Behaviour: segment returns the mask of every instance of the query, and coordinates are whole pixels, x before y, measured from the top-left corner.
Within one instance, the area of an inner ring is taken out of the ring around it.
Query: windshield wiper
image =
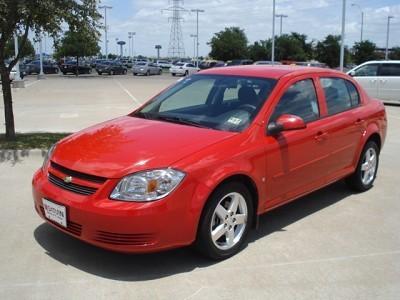
[[[158,115],[153,117],[158,120],[163,120],[169,122],[176,123],[180,124],[193,126],[201,128],[210,128],[210,127],[196,121],[185,119],[180,117],[174,116],[173,116]]]

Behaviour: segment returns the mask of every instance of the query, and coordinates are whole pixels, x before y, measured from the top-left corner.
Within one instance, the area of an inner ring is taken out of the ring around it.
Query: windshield
[[[255,117],[274,87],[276,82],[276,79],[235,76],[215,75],[204,75],[198,74],[184,79],[156,97],[139,111],[134,112],[131,116],[177,123],[226,131],[240,132],[247,128]]]

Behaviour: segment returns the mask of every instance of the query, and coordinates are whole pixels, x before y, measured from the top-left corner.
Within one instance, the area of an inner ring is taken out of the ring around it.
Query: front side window
[[[373,76],[377,76],[378,70],[378,64],[367,64],[369,65],[365,65],[355,70],[355,72],[354,76],[360,77]]]
[[[186,78],[159,95],[146,105],[140,110],[130,116],[177,123],[226,131],[240,132],[247,128],[260,110],[276,83],[275,79],[236,76],[214,75],[203,75],[199,74]]]
[[[279,101],[277,105],[271,118],[271,121],[276,121],[280,116],[284,114],[288,114],[295,115],[300,117],[306,122],[310,122],[319,119],[319,110],[317,97],[314,85],[312,79],[306,79],[297,82],[290,86],[283,95]]]
[[[346,84],[346,80],[339,78],[321,78],[321,84],[323,88],[325,95],[326,102],[329,116],[346,110],[352,107],[352,102],[350,94],[348,88]]]

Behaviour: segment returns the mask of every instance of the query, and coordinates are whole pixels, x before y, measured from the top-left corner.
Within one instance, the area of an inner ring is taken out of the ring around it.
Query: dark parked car
[[[76,61],[68,61],[63,64],[62,64],[60,68],[63,75],[72,74],[77,74],[77,70],[78,72],[78,74],[89,74],[93,71],[92,70],[91,66],[83,63],[76,64]]]
[[[207,60],[209,61],[203,61],[199,64],[199,68],[202,69],[207,69],[217,67],[221,67],[225,66],[225,62],[221,61],[211,60]]]
[[[96,65],[96,70],[100,76],[101,75],[104,73],[106,73],[110,75],[121,74],[127,74],[127,69],[124,65],[119,62],[111,61],[105,61]]]
[[[40,62],[38,59],[27,64],[22,68],[24,68],[27,75],[35,74],[39,74],[40,72]],[[57,64],[53,63],[49,61],[43,61],[43,72],[46,74],[55,74],[59,72],[59,68],[58,68]]]
[[[253,64],[253,61],[248,59],[234,59],[236,60],[232,60],[227,62],[227,66],[244,65],[249,65]]]

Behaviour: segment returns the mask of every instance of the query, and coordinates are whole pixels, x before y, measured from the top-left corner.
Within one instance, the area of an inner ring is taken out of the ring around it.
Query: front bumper
[[[151,202],[130,202],[110,200],[108,196],[119,180],[108,179],[94,194],[87,196],[77,194],[59,187],[49,182],[47,172],[40,169],[35,174],[32,180],[34,204],[37,213],[50,224],[62,231],[88,243],[113,251],[131,253],[153,252],[191,244],[195,240],[200,211],[194,209],[191,202],[193,197],[198,197],[194,191],[194,185],[184,180],[174,192],[163,199]],[[65,206],[67,211],[67,228],[46,219],[43,207],[43,198]],[[199,198],[194,201],[199,204]]]
[[[181,75],[185,74],[186,70],[184,69],[170,69],[170,73],[172,74],[172,73],[176,74],[180,74]]]

